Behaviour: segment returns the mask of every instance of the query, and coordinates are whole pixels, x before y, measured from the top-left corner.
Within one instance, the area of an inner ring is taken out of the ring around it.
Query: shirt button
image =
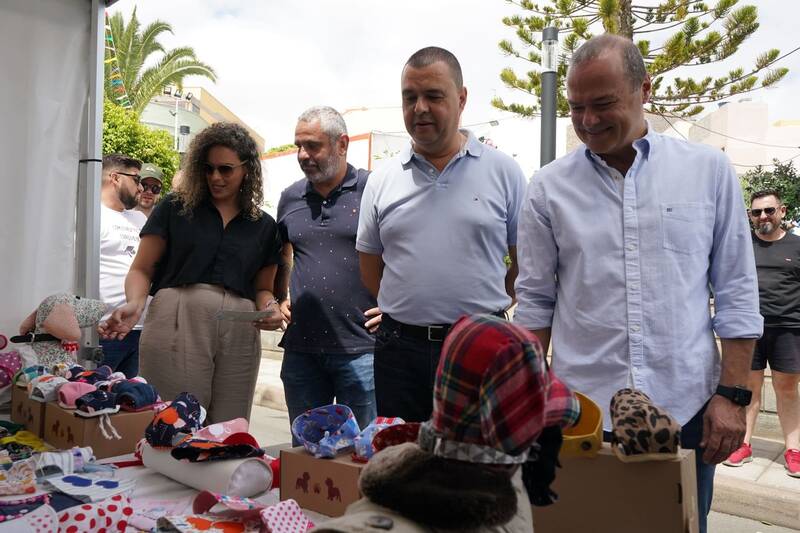
[[[639,285],[637,283],[633,283],[630,285],[630,289],[633,290],[637,290],[639,289]]]
[[[634,244],[628,244],[626,247],[626,248],[628,251],[632,251],[636,250],[636,245]]]
[[[640,331],[640,327],[637,325],[633,325],[630,327],[630,331],[635,333]]]
[[[432,169],[429,169],[429,174],[433,174],[436,172]]]

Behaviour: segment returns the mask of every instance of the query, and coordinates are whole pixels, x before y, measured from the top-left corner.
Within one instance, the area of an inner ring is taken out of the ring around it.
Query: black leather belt
[[[407,337],[423,341],[437,343],[443,343],[452,325],[453,324],[437,324],[424,326],[405,324],[393,319],[387,314],[383,312],[382,322],[390,328],[397,330],[401,336]],[[501,318],[506,318],[505,310],[490,313]]]
[[[62,340],[50,334],[44,333],[40,333],[36,334],[32,333],[27,333],[29,334],[14,336],[9,340],[13,343],[28,343],[32,342],[55,341],[60,341]]]

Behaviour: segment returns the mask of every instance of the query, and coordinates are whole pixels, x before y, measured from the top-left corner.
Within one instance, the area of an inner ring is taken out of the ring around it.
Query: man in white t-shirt
[[[140,238],[139,234],[147,219],[143,213],[135,210],[142,189],[140,172],[142,165],[140,161],[122,154],[110,154],[103,158],[101,198],[100,277],[100,295],[109,312],[103,319],[107,318],[110,311],[126,303],[125,290],[125,279],[138,249]],[[109,365],[113,370],[122,372],[130,379],[138,374],[138,352],[141,322],[123,340],[100,340],[104,356],[103,364]]]

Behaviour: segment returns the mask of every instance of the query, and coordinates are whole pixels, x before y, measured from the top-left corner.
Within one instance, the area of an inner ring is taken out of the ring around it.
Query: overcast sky
[[[526,95],[505,89],[498,74],[505,65],[515,67],[520,76],[525,70],[524,62],[502,55],[496,43],[505,38],[515,41],[514,33],[502,24],[502,17],[519,12],[519,8],[503,0],[261,0],[188,0],[150,1],[119,0],[109,11],[122,11],[127,18],[135,7],[143,26],[158,18],[171,24],[176,35],[165,35],[161,42],[167,47],[192,46],[200,59],[213,67],[219,76],[216,84],[197,78],[187,80],[186,84],[206,87],[265,138],[266,147],[292,142],[296,117],[309,105],[328,104],[341,111],[355,107],[400,106],[399,76],[403,64],[411,53],[427,45],[443,46],[456,54],[462,65],[469,98],[462,122],[466,125],[501,119],[505,114],[489,105],[494,94],[523,104]],[[759,7],[761,28],[740,50],[734,62],[727,65],[723,72],[737,64],[749,68],[759,52],[775,47],[785,53],[800,45],[800,34],[795,28],[800,16],[800,0],[744,0]],[[771,119],[800,119],[800,51],[781,63],[793,71],[774,89],[757,91],[747,96],[769,102]],[[700,78],[704,73],[693,69],[690,74]]]

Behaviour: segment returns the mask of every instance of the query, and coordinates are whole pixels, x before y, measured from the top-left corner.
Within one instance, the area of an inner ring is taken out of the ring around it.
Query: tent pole
[[[102,137],[102,125],[104,82],[105,30],[104,14],[105,4],[100,0],[91,0],[91,40],[89,48],[89,91],[87,96],[86,111],[81,131],[80,158],[78,173],[78,196],[76,220],[76,269],[75,291],[77,295],[91,298],[99,298],[100,184],[101,179]],[[98,335],[93,329],[84,333],[83,348],[98,346]]]

